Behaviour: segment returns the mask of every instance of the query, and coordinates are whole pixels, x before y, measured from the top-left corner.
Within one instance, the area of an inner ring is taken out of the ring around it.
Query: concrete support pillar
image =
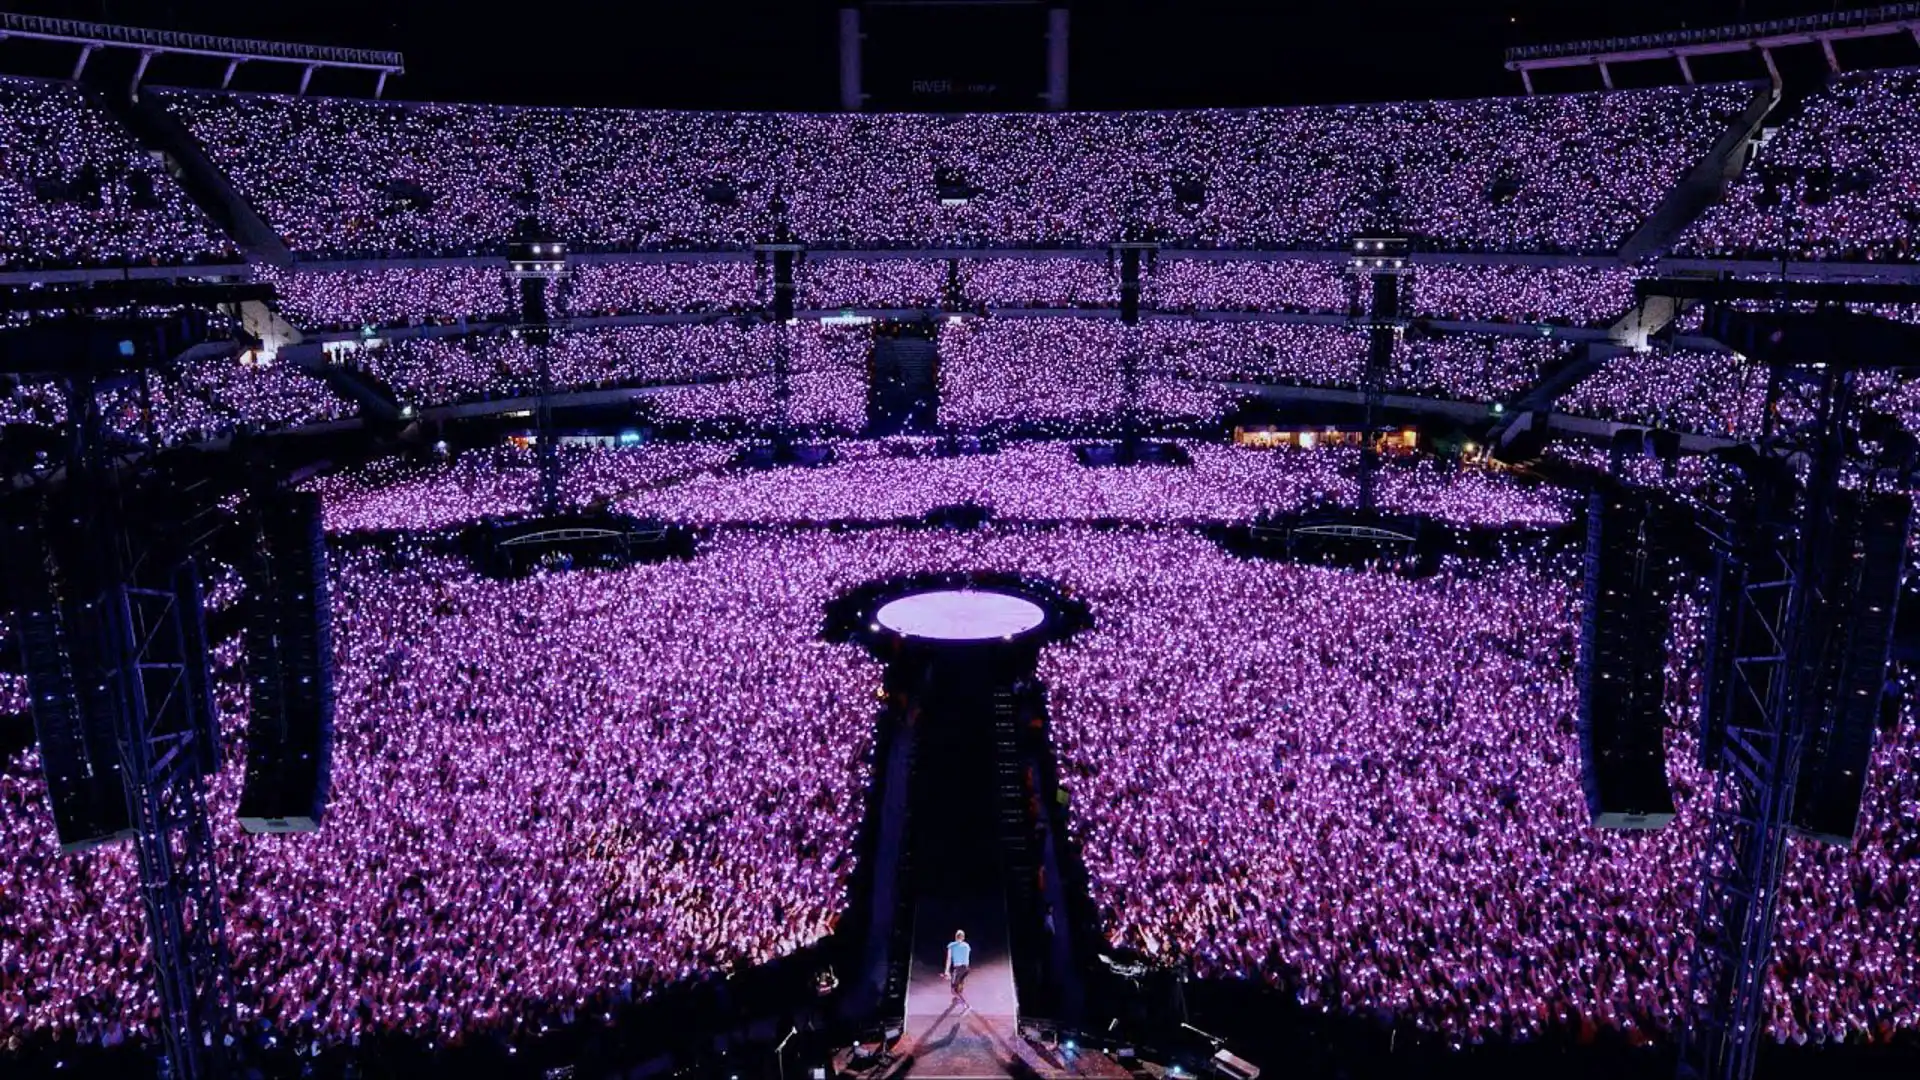
[[[1691,85],[1695,84],[1695,80],[1688,58],[1684,55],[1678,55],[1677,57],[1680,69],[1686,84]]]
[[[864,104],[862,54],[861,12],[858,7],[846,6],[839,10],[840,97],[842,110],[850,112],[862,111]]]
[[[129,92],[132,96],[137,97],[141,83],[154,55],[152,51],[142,50],[134,73],[129,86]]]
[[[1831,72],[1838,74],[1842,70],[1835,52],[1832,39],[1823,37],[1821,41],[1822,50]]]
[[[94,46],[89,44],[82,47],[72,72],[71,79],[76,81],[81,78],[91,54],[94,50]]]
[[[1048,10],[1046,108],[1055,111],[1065,110],[1068,106],[1069,30],[1069,10],[1063,6],[1056,6]]]
[[[310,83],[311,78],[316,69],[317,65],[309,65],[304,68],[297,91],[298,95],[303,96],[307,93]]]
[[[1613,90],[1615,87],[1612,79],[1609,65],[1603,62],[1598,65],[1604,87],[1608,90]]]
[[[1520,71],[1522,77],[1523,85],[1526,94],[1530,95],[1534,93],[1534,87],[1532,82],[1530,70],[1523,67]]]
[[[1770,49],[1761,49],[1763,59],[1768,70],[1773,84],[1776,88],[1782,84],[1781,76]]]
[[[236,57],[229,60],[220,84],[222,90],[228,90],[242,60]]]

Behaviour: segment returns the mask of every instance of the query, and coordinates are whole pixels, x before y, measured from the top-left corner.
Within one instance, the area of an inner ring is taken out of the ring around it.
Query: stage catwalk
[[[923,897],[917,905],[904,1036],[895,1053],[897,1065],[891,1074],[924,1080],[1021,1076],[1064,1077],[1124,1077],[1128,1074],[1102,1055],[1082,1053],[1069,1056],[1028,1044],[1017,1031],[1018,1005],[1009,953],[1005,906],[1001,895],[988,893],[957,897]],[[945,950],[956,930],[964,930],[972,947],[971,971],[964,987],[964,1004],[952,993],[943,974]]]

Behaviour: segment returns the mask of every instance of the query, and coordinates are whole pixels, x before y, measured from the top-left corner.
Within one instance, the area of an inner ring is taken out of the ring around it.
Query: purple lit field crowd
[[[796,237],[812,246],[1101,245],[1141,230],[1166,242],[1340,250],[1354,236],[1393,227],[1455,250],[1612,252],[1756,94],[1752,85],[1727,85],[1605,93],[1244,111],[1113,114],[924,116],[670,113],[587,109],[525,109],[171,92],[162,99],[297,253],[490,255],[519,220],[515,196],[531,184],[552,230],[578,250],[746,246],[766,230],[777,191]]]
[[[389,1030],[442,1041],[479,1028],[519,1036],[699,974],[766,961],[819,939],[845,904],[879,682],[877,666],[861,652],[817,640],[818,609],[797,601],[775,606],[765,587],[774,564],[751,552],[611,576],[544,577],[503,586],[434,557],[336,557],[337,722],[332,796],[326,828],[308,836],[242,837],[233,816],[240,769],[223,769],[213,797],[240,1011],[329,1044]],[[0,1031],[59,1028],[87,1042],[151,1033],[155,1001],[140,963],[144,933],[126,847],[60,856],[31,754],[21,754],[0,771],[0,829],[7,853],[0,897]]]
[[[690,977],[787,953],[827,933],[843,904],[881,677],[865,652],[818,639],[821,605],[842,590],[877,577],[965,566],[1053,577],[1094,606],[1096,628],[1042,656],[1053,730],[1107,934],[1156,955],[1187,954],[1201,974],[1264,978],[1328,1010],[1392,1013],[1463,1042],[1593,1027],[1654,1039],[1675,1023],[1702,828],[1692,810],[1702,783],[1677,716],[1670,766],[1686,811],[1672,828],[1648,835],[1597,833],[1585,824],[1572,713],[1577,577],[1570,562],[1462,564],[1424,581],[1238,560],[1184,527],[1000,526],[973,533],[886,528],[851,532],[758,526],[717,531],[693,561],[496,583],[414,548],[336,557],[340,722],[332,818],[317,835],[241,838],[231,822],[232,768],[217,795],[239,993],[246,1013],[324,1043],[395,1030],[444,1041],[487,1029],[515,1038]],[[1795,844],[1766,1023],[1776,1039],[1879,1041],[1920,1025],[1920,898],[1910,849],[1920,827],[1920,727],[1910,711],[1877,751],[1860,842],[1850,852]],[[0,1029],[65,1028],[84,1041],[150,1034],[153,1001],[136,972],[142,933],[125,849],[56,856],[42,791],[24,754],[0,772],[8,917],[0,922]]]
[[[1293,990],[1303,1003],[1339,1012],[1392,1012],[1461,1042],[1605,1028],[1644,1042],[1687,1016],[1683,982],[1704,829],[1696,808],[1704,783],[1679,709],[1669,739],[1669,769],[1684,811],[1671,828],[1649,834],[1599,832],[1587,826],[1574,728],[1578,567],[1521,561],[1493,570],[1462,569],[1423,581],[1236,561],[1196,536],[1099,540],[1074,552],[1078,593],[1099,615],[1093,632],[1043,654],[1040,675],[1052,691],[1052,731],[1102,916],[1113,940],[1162,957],[1186,955],[1200,975],[1263,978]],[[1796,842],[1790,852],[1779,959],[1767,983],[1766,1024],[1773,1037],[1797,1042],[1882,1041],[1920,1025],[1920,875],[1912,858],[1920,821],[1920,721],[1910,707],[1876,751],[1860,837],[1849,851]],[[1674,671],[1676,689],[1688,685],[1690,664]]]
[[[1068,445],[1049,442],[1012,444],[997,453],[949,457],[932,455],[932,440],[840,441],[832,466],[772,472],[728,467],[730,446],[666,444],[627,449],[568,448],[562,484],[569,503],[602,503],[639,516],[695,525],[878,523],[920,518],[934,508],[969,503],[988,508],[1001,520],[1035,523],[1118,521],[1164,524],[1248,523],[1265,511],[1307,509],[1326,503],[1351,506],[1357,497],[1356,452],[1339,448],[1274,452],[1190,443],[1191,468],[1091,469],[1079,465]],[[323,498],[327,529],[334,533],[437,530],[533,508],[538,482],[532,453],[505,449],[462,454],[446,464],[411,465],[391,460],[357,472],[342,472],[312,482]],[[1384,464],[1378,495],[1384,508],[1427,515],[1464,527],[1556,526],[1572,519],[1568,493],[1499,474],[1424,459]]]
[[[1610,255],[1656,209],[1760,91],[1741,84],[1466,101],[1175,113],[924,116],[664,113],[154,92],[295,252],[322,264],[256,270],[299,331],[453,327],[337,354],[413,407],[512,399],[541,389],[632,391],[648,417],[717,439],[563,451],[565,500],[707,529],[691,561],[496,582],[430,550],[429,534],[535,506],[539,472],[530,451],[493,448],[429,463],[388,460],[318,478],[333,554],[338,713],[332,808],[317,835],[245,837],[233,819],[241,768],[229,761],[213,793],[240,1016],[328,1045],[399,1032],[442,1044],[485,1032],[520,1041],[677,984],[787,956],[831,933],[847,901],[883,683],[877,661],[818,635],[826,602],[874,578],[942,569],[1006,570],[1052,578],[1092,606],[1094,628],[1042,654],[1051,728],[1103,931],[1114,944],[1283,988],[1309,1008],[1397,1017],[1461,1043],[1600,1031],[1657,1041],[1689,1017],[1684,983],[1710,780],[1697,765],[1685,703],[1698,676],[1699,608],[1679,607],[1668,746],[1681,817],[1654,834],[1601,833],[1586,826],[1573,721],[1580,582],[1573,558],[1521,552],[1420,580],[1239,560],[1201,530],[1357,498],[1355,450],[1260,451],[1191,440],[1191,468],[1084,469],[1066,443],[1014,440],[1107,431],[1127,411],[1127,359],[1138,358],[1138,418],[1177,433],[1219,422],[1240,385],[1358,387],[1369,340],[1344,321],[1356,287],[1341,258],[1211,259],[1209,247],[1339,251],[1357,234],[1412,234],[1440,252]],[[1848,850],[1794,843],[1764,1024],[1785,1043],[1881,1042],[1920,1031],[1920,713],[1911,694],[1875,752],[1858,841]],[[33,751],[0,758],[0,1043],[51,1033],[95,1045],[153,1038],[157,1008],[128,848],[59,854]],[[1683,253],[1913,261],[1920,236],[1920,70],[1843,76],[1812,97],[1680,242]],[[240,260],[160,163],[72,85],[0,78],[0,271]],[[580,254],[745,250],[769,228],[777,191],[797,238],[816,248],[1035,247],[1050,255],[805,259],[798,274],[802,309],[963,309],[939,327],[939,425],[1008,437],[994,452],[941,457],[933,440],[866,441],[871,327],[762,323],[770,275],[750,257],[651,262],[578,259],[549,295],[562,327],[544,347],[511,333],[519,296],[498,257],[530,184],[547,223]],[[1509,401],[1577,353],[1558,327],[1606,328],[1629,309],[1638,267],[1419,261],[1409,318],[1500,327],[1411,328],[1395,343],[1386,392],[1477,403]],[[299,365],[209,356],[102,391],[101,414],[123,436],[166,444],[354,419],[360,408]],[[1736,354],[1662,345],[1609,355],[1555,406],[1583,417],[1745,438],[1764,422],[1766,373]],[[1573,491],[1434,457],[1385,462],[1380,505],[1464,527],[1548,529],[1576,520]],[[832,465],[772,472],[733,468],[738,431],[780,416],[836,443]],[[1112,260],[1064,251],[1149,236],[1167,244],[1147,273],[1142,324],[1120,326]],[[0,386],[0,425],[65,423],[56,387]],[[1874,406],[1920,431],[1920,380],[1865,379]],[[224,723],[237,730],[248,708],[233,640],[218,645]],[[962,503],[993,512],[973,533],[909,528],[905,522]],[[0,719],[21,720],[25,681],[0,670]],[[323,260],[396,257],[424,264],[350,269]],[[785,348],[793,398],[776,402],[774,371]],[[220,570],[211,603],[232,603],[239,581]],[[1591,467],[1605,455],[1585,446],[1555,453]]]

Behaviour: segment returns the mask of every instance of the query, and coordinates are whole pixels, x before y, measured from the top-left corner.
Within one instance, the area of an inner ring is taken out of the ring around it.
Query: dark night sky
[[[402,50],[410,66],[389,97],[676,107],[830,109],[837,107],[835,1],[627,0],[623,3],[485,0],[253,0],[0,0],[10,10],[242,36]],[[1073,13],[1072,104],[1078,108],[1152,108],[1463,96],[1517,92],[1518,78],[1501,68],[1502,49],[1514,44],[1707,25],[1854,6],[1823,0],[1622,0],[1604,4],[1518,0],[1413,4],[1348,0],[1079,0]],[[1009,30],[1022,16],[1003,9],[967,20],[936,14],[929,23],[883,33],[880,20],[911,18],[887,11],[870,15],[869,77],[903,89],[908,79],[1029,70],[1037,88],[1041,53],[1038,36]],[[154,72],[158,81],[190,83],[206,78],[181,61],[162,61]],[[363,84],[318,81],[315,92],[365,93]],[[292,78],[283,71],[276,82],[256,73],[252,88],[288,89]]]

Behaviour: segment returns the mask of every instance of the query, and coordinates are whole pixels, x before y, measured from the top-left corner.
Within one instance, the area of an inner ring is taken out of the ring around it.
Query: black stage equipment
[[[104,677],[97,640],[103,632],[93,604],[77,599],[90,594],[83,588],[61,588],[39,521],[23,513],[7,523],[0,539],[0,554],[23,662],[33,720],[58,839],[63,850],[74,851],[130,837],[136,829],[126,797],[109,682]]]
[[[1819,691],[1810,702],[1815,714],[1808,720],[1807,741],[1797,779],[1793,819],[1796,830],[1809,837],[1840,845],[1851,844],[1857,822],[1883,693],[1900,589],[1904,550],[1912,519],[1911,499],[1902,494],[1848,494],[1842,497],[1838,517],[1842,532],[1833,549],[1827,584],[1813,614],[1823,632]]]
[[[1593,491],[1589,501],[1584,610],[1579,669],[1581,700],[1578,728],[1581,743],[1583,784],[1593,824],[1602,828],[1627,829],[1659,828],[1673,819],[1674,808],[1664,769],[1665,666],[1673,558],[1661,535],[1672,526],[1664,521],[1658,505],[1639,492],[1617,487]]]
[[[248,514],[257,543],[244,575],[247,588],[244,637],[251,709],[246,738],[246,772],[239,811],[240,824],[249,832],[307,832],[319,828],[330,785],[333,714],[332,651],[326,556],[318,497],[310,493],[270,491],[254,495]]]

